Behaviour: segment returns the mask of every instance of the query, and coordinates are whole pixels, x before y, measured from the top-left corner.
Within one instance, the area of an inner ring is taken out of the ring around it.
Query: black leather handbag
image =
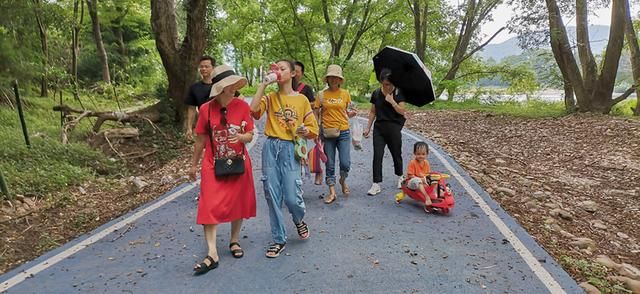
[[[216,177],[227,176],[240,175],[245,172],[245,161],[244,156],[240,156],[235,158],[217,159],[214,160],[214,169]]]
[[[215,156],[213,140],[213,133],[212,128],[210,123],[211,107],[210,105],[209,110],[208,123],[209,137],[212,155],[214,159],[214,172],[216,177],[220,177],[233,176],[244,174],[245,170],[245,147],[243,143],[242,154],[232,158],[216,158]]]

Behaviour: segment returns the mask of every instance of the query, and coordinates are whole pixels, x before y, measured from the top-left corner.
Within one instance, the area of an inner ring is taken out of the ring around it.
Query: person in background
[[[306,211],[303,195],[302,184],[302,167],[300,151],[296,149],[296,144],[299,140],[312,139],[316,138],[319,132],[317,123],[309,102],[307,98],[293,89],[291,80],[294,75],[295,66],[293,62],[288,60],[281,60],[276,63],[277,71],[267,75],[267,79],[258,86],[257,91],[251,103],[251,110],[253,117],[257,120],[266,115],[265,129],[263,133],[267,136],[262,149],[262,178],[265,196],[269,209],[270,224],[273,243],[267,249],[266,256],[270,258],[278,257],[284,249],[287,241],[282,205],[286,205],[295,225],[300,239],[304,240],[310,237],[309,226],[303,221]],[[265,89],[268,85],[277,82],[278,90],[265,95]]]
[[[198,69],[201,76],[201,80],[191,85],[185,99],[185,103],[187,106],[187,117],[185,129],[185,135],[188,140],[193,140],[193,126],[196,115],[196,113],[200,107],[202,105],[210,100],[210,95],[212,84],[212,72],[216,62],[214,58],[210,56],[202,56],[199,62]]]
[[[295,75],[292,86],[294,90],[301,94],[305,95],[311,104],[315,111],[315,103],[314,91],[310,86],[303,83],[302,82],[304,75],[305,68],[304,64],[300,61],[294,61],[295,69]],[[323,173],[319,172],[315,174],[315,179],[314,183],[317,185],[322,185],[322,174]],[[319,142],[318,140],[314,140],[317,145]]]
[[[400,189],[403,178],[402,145],[402,136],[401,132],[405,122],[405,98],[400,90],[393,85],[390,79],[392,75],[391,70],[385,68],[380,71],[379,80],[381,86],[372,93],[370,101],[372,105],[368,117],[368,124],[364,131],[364,136],[369,137],[371,128],[373,124],[373,145],[374,149],[373,162],[373,183],[367,194],[372,196],[381,192],[380,184],[382,181],[382,166],[385,146],[388,147],[393,159],[394,169],[394,173],[398,177],[397,186]]]
[[[329,194],[325,197],[324,201],[327,205],[333,202],[337,199],[335,188],[336,183],[335,162],[336,153],[339,153],[339,163],[340,177],[339,181],[342,189],[343,195],[347,196],[351,193],[346,181],[350,170],[351,160],[350,156],[351,144],[351,135],[350,131],[349,118],[355,116],[357,112],[349,110],[349,106],[352,102],[349,92],[341,87],[344,82],[344,78],[342,74],[342,68],[338,65],[329,65],[324,79],[328,86],[328,88],[320,92],[316,100],[315,107],[317,110],[318,120],[322,129],[321,138],[324,143],[324,150],[328,159],[326,163],[326,182],[329,188]]]
[[[310,86],[303,83],[302,80],[304,76],[304,72],[305,68],[303,63],[299,61],[295,61],[295,75],[292,86],[294,90],[303,95],[307,98],[312,105],[315,100],[313,89]]]
[[[239,243],[239,236],[243,220],[256,216],[256,202],[252,166],[246,144],[252,140],[254,125],[249,106],[245,101],[235,95],[236,91],[246,85],[247,81],[244,77],[236,75],[230,66],[220,65],[213,70],[213,83],[210,94],[213,99],[202,105],[195,130],[197,135],[195,141],[191,167],[189,173],[191,180],[195,180],[198,167],[204,148],[204,158],[201,164],[201,186],[198,204],[196,223],[203,225],[205,238],[208,248],[207,255],[203,262],[194,266],[194,273],[198,276],[218,267],[219,258],[216,246],[217,229],[219,224],[231,222],[231,234],[229,248],[233,258],[240,258],[244,256],[244,252]],[[244,158],[244,172],[238,175],[218,176],[215,172],[215,159],[229,160],[240,157]]]

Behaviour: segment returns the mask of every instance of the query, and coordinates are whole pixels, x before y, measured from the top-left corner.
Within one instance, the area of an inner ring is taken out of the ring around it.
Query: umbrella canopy
[[[435,100],[435,96],[431,79],[431,73],[419,59],[416,54],[393,47],[387,46],[373,57],[374,67],[377,79],[379,80],[381,70],[386,67],[392,71],[390,78],[391,82],[402,91],[406,98],[408,103],[418,106],[422,106]]]

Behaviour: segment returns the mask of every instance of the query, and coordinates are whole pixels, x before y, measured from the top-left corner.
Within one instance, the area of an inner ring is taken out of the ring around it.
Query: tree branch
[[[329,17],[328,7],[329,7],[326,0],[322,0],[322,6],[323,14],[325,21],[327,27],[326,28],[332,48],[332,50],[336,43],[335,39],[331,25],[330,16]]]
[[[288,42],[285,34],[280,26],[278,21],[271,20],[267,19],[266,21],[269,23],[273,23],[276,27],[282,37],[284,45],[288,54],[288,55],[294,57],[293,52],[290,47],[289,42]]]
[[[345,22],[344,26],[341,27],[339,40],[337,42],[335,50],[335,57],[338,57],[345,40],[347,33],[350,29],[353,18],[353,13],[357,4],[358,0],[353,0],[352,4],[349,8],[347,16]],[[364,16],[362,22],[365,22],[367,17],[366,16],[368,12],[368,7],[371,0],[369,0],[367,6],[366,5]]]
[[[53,110],[62,112],[67,115],[71,113],[78,113],[83,114],[75,120],[79,121],[81,118],[88,117],[96,117],[98,118],[92,130],[97,133],[104,122],[108,120],[121,122],[150,121],[158,121],[160,117],[158,109],[159,104],[155,104],[145,108],[130,112],[104,112],[87,110],[83,111],[75,109],[63,104],[64,105],[58,105],[53,107]],[[76,122],[73,126],[75,126]]]
[[[612,106],[613,106],[629,97],[634,92],[637,87],[637,85],[634,85],[628,89],[621,95],[612,100],[611,105]]]
[[[502,31],[507,28],[503,26],[496,32],[486,41],[485,42],[474,49],[472,50],[461,59],[460,63],[472,56],[474,53],[480,50],[486,46],[490,42]]]
[[[461,79],[468,76],[483,74],[494,74],[503,73],[507,73],[510,71],[499,70],[495,70],[497,71],[482,71],[472,72],[457,76],[455,79]]]

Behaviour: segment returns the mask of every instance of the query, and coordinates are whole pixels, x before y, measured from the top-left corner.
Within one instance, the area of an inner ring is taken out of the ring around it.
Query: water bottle
[[[274,81],[277,81],[278,77],[276,73],[272,72],[270,72],[265,76],[264,81],[266,83],[270,83]]]
[[[270,70],[265,77],[264,80],[265,83],[269,83],[280,80],[281,75],[278,66],[275,64],[271,64],[270,66]]]

